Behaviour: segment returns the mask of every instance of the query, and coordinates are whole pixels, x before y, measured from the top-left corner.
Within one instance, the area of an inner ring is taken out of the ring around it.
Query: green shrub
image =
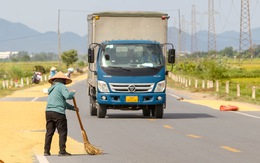
[[[8,74],[2,69],[0,69],[0,79],[3,80],[7,79],[8,78]]]
[[[79,61],[78,64],[79,67],[84,67],[85,65],[84,61]]]
[[[204,59],[197,62],[191,61],[180,62],[174,66],[174,72],[183,74],[187,75],[192,76],[203,79],[215,80],[224,79],[228,79],[229,77],[227,71],[229,68],[229,66],[225,63],[218,62],[214,60],[210,60]]]
[[[9,73],[10,78],[13,78],[14,79],[23,77],[23,73],[22,69],[16,66],[12,66],[10,69],[8,75]]]
[[[42,72],[40,73],[44,74],[46,73],[46,71],[44,67],[40,65],[35,65],[37,66],[34,66],[33,70],[38,72]]]

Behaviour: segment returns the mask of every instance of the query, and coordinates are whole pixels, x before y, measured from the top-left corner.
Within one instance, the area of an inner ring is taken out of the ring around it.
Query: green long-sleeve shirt
[[[48,98],[47,102],[46,111],[52,111],[57,112],[63,114],[65,114],[65,110],[67,109],[71,110],[75,110],[73,105],[71,105],[65,101],[68,99],[72,99],[75,93],[76,92],[69,92],[69,91],[65,85],[63,83],[57,82],[48,89]]]

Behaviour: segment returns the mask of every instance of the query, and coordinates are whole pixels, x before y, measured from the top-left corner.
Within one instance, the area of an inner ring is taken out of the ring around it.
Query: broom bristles
[[[97,155],[102,154],[103,151],[100,149],[99,149],[92,145],[90,143],[88,140],[88,138],[86,134],[85,130],[82,130],[82,135],[84,143],[84,146],[87,153],[91,155]]]
[[[84,146],[87,153],[91,155],[97,155],[102,154],[103,151],[102,150],[95,147],[88,142],[89,143],[84,143]]]

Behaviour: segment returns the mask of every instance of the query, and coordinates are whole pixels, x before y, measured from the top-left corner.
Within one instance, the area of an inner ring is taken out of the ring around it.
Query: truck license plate
[[[126,96],[126,102],[138,102],[138,96]]]

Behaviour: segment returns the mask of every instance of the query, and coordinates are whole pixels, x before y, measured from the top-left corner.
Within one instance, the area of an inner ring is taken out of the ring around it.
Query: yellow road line
[[[163,127],[168,129],[172,129],[174,128],[168,125],[164,125]]]
[[[228,146],[221,146],[221,148],[225,149],[232,152],[239,153],[242,151],[235,149]]]
[[[197,139],[202,137],[196,135],[190,134],[189,134],[186,136],[193,138],[197,138]]]

